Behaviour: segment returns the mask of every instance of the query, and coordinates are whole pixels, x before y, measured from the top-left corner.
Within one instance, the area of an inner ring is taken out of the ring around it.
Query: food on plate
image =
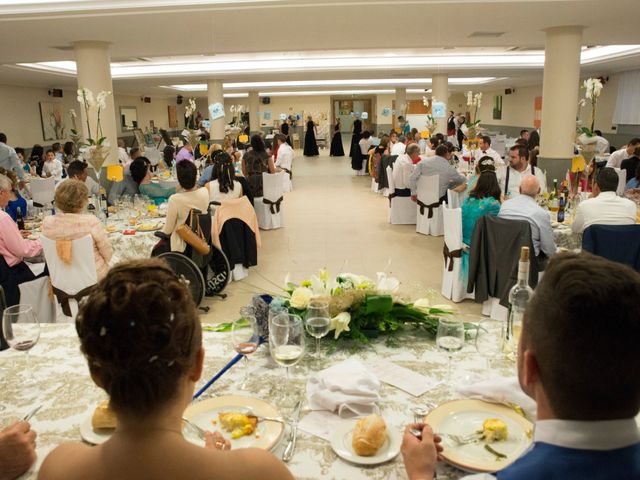
[[[93,414],[91,422],[94,430],[115,429],[117,425],[117,418],[113,410],[111,410],[107,401],[105,401],[96,407]]]
[[[118,229],[119,228],[115,225],[109,225],[106,227],[106,231],[109,233],[112,233],[117,231]]]
[[[255,432],[257,424],[257,417],[248,415],[238,412],[220,412],[218,415],[220,423],[223,429],[231,433],[231,438],[235,439],[253,434]]]
[[[507,426],[505,422],[499,419],[495,418],[491,418],[483,421],[483,427],[481,432],[485,441],[489,443],[506,440],[508,436],[508,430]]]
[[[109,212],[107,213],[113,214],[117,212],[116,207],[112,206],[108,206],[107,211]]]
[[[144,223],[143,223],[138,226],[138,230],[145,231],[155,230],[161,227],[159,223],[152,223],[146,222]]]
[[[384,421],[379,415],[372,414],[357,421],[353,432],[352,441],[352,446],[357,455],[364,456],[374,456],[384,443],[386,438],[386,425]]]

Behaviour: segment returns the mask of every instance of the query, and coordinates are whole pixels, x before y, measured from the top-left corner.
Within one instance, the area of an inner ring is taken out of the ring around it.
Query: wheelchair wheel
[[[205,281],[201,271],[193,261],[184,255],[176,252],[161,253],[157,258],[163,259],[177,275],[177,276],[185,281],[191,293],[196,306],[199,306],[205,295]]]
[[[231,274],[229,263],[224,253],[214,245],[211,245],[211,258],[208,265],[208,271],[206,285],[206,291],[207,295],[218,294],[223,291],[226,286],[229,282]]]

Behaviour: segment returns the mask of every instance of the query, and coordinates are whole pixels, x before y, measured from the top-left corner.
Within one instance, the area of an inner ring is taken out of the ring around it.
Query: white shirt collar
[[[534,442],[541,442],[561,447],[585,450],[594,450],[605,451],[623,448],[640,443],[640,432],[634,418],[621,420],[597,421],[544,420],[535,424]]]
[[[612,198],[617,197],[617,193],[614,191],[607,191],[605,192],[600,192],[597,197],[594,197],[597,199],[602,197],[602,199]]]

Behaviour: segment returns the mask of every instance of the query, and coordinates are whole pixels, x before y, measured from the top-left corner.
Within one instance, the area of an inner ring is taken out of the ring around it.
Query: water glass
[[[3,311],[2,328],[3,333],[8,345],[15,350],[26,352],[26,370],[28,377],[28,383],[35,383],[29,352],[39,339],[40,333],[40,325],[35,312],[31,306],[18,304],[7,308]]]
[[[249,374],[248,356],[257,350],[259,343],[259,335],[256,317],[252,315],[242,315],[241,318],[233,322],[231,331],[234,348],[237,352],[243,355],[244,361],[244,379],[239,388],[243,390],[247,389],[249,378]]]
[[[290,367],[298,363],[303,358],[305,347],[305,343],[304,324],[299,316],[287,313],[283,313],[273,317],[269,322],[269,343],[271,355],[274,361],[286,369],[286,385],[283,391],[283,396],[280,401],[283,407],[287,407],[289,403],[293,404],[297,397],[291,394]]]
[[[476,349],[478,353],[486,358],[486,368],[487,378],[490,374],[491,360],[500,354],[503,349],[503,343],[505,338],[506,322],[489,318],[483,318],[477,325],[477,330],[475,342]]]
[[[440,317],[439,319],[436,340],[439,350],[446,352],[448,356],[448,360],[447,379],[449,384],[451,381],[451,369],[452,355],[457,352],[463,349],[465,336],[464,323],[461,319]]]
[[[316,347],[315,352],[316,361],[320,362],[320,338],[324,337],[328,332],[330,327],[331,319],[329,312],[329,301],[317,299],[312,299],[308,305],[305,317],[305,326],[308,334],[315,338]]]

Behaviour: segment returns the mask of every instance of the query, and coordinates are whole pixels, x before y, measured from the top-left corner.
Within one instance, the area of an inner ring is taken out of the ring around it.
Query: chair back
[[[55,193],[55,180],[52,176],[48,178],[34,179],[30,182],[29,186],[33,202],[43,205],[53,204]]]
[[[392,166],[387,166],[386,169],[387,182],[390,193],[393,193],[395,190],[395,184],[394,182]]]
[[[618,175],[619,180],[618,182],[618,186],[616,190],[616,194],[619,196],[622,196],[627,182],[627,171],[619,168],[614,168],[614,169]]]
[[[93,247],[93,239],[89,234],[79,239],[72,240],[71,247],[71,264],[64,263],[59,257],[56,246],[56,241],[44,237],[40,237],[51,280],[52,286],[70,295],[74,295],[86,288],[97,284],[97,275]]]
[[[457,192],[448,188],[447,193],[447,202],[450,208],[459,208],[461,207],[465,197],[465,192]]]
[[[280,172],[274,174],[262,173],[263,190],[263,197],[268,200],[274,202],[281,198],[283,195],[283,175],[289,176],[286,172]]]
[[[439,201],[439,175],[433,175],[431,176],[422,176],[418,179],[417,188],[417,198],[423,203],[429,205]]]
[[[461,208],[447,208],[447,204],[443,204],[444,243],[451,252],[462,248],[462,212]]]
[[[4,312],[4,311],[7,307],[7,305],[3,287],[1,285],[0,287],[0,311]],[[7,344],[2,331],[2,327],[0,323],[0,351],[4,350],[9,348],[8,344]]]
[[[590,226],[584,231],[582,241],[582,249],[586,251],[613,261],[625,264],[640,272],[640,224],[630,225],[600,225],[596,224]]]

